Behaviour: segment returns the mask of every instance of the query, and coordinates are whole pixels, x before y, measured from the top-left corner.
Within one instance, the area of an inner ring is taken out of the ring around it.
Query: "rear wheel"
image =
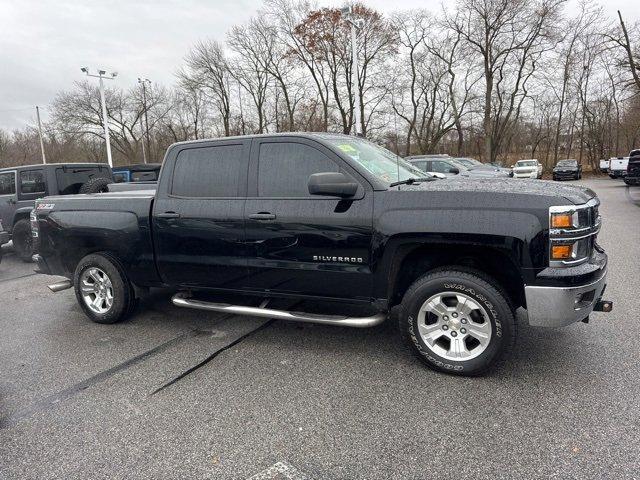
[[[123,320],[132,313],[136,305],[136,300],[133,287],[119,261],[108,253],[86,255],[79,263],[74,274],[74,287],[77,300],[86,315],[93,321],[97,323],[110,324]]]
[[[425,275],[417,280],[407,291],[402,301],[399,322],[401,333],[414,354],[429,367],[435,370],[455,374],[472,376],[481,374],[507,355],[514,345],[516,334],[516,327],[513,310],[506,296],[499,287],[494,286],[495,282],[479,272],[471,272],[459,270],[439,270]]]
[[[19,221],[14,225],[12,233],[12,239],[15,253],[25,262],[31,262],[34,251],[32,232],[30,222],[25,219]]]

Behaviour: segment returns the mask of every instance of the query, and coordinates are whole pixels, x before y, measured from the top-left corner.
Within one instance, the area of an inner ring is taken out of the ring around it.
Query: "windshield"
[[[521,167],[530,167],[537,166],[537,162],[535,160],[533,161],[518,161],[516,165],[516,166]]]
[[[560,160],[562,161],[558,161],[557,166],[575,166],[577,162],[576,160]]]
[[[350,157],[365,169],[386,183],[391,183],[406,180],[410,178],[419,178],[430,177],[427,173],[412,165],[388,150],[375,144],[361,138],[341,136],[326,136],[325,140]]]

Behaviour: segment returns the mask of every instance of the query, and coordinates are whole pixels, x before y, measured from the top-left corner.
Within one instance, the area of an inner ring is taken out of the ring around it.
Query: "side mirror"
[[[341,173],[331,172],[324,172],[310,175],[308,183],[308,189],[310,194],[314,195],[335,196],[345,198],[351,197],[355,195],[358,189],[358,184],[352,181],[345,175]]]
[[[456,167],[451,167],[448,172],[448,173],[455,174],[459,174],[460,172],[460,170]]]

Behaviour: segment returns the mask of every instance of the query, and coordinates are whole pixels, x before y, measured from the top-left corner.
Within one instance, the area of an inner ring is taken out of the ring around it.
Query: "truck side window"
[[[8,172],[6,173],[0,173],[0,195],[12,195],[16,193],[15,184],[15,172]]]
[[[20,192],[23,194],[32,194],[45,193],[46,189],[43,171],[41,170],[31,170],[27,171],[20,171]]]
[[[269,142],[260,144],[258,164],[258,196],[265,197],[309,197],[308,182],[310,174],[324,172],[340,172],[338,165],[317,149],[301,143],[283,142]]]
[[[236,145],[217,145],[206,147],[185,149],[179,152],[175,165],[171,193],[176,196],[205,198],[210,197],[238,197],[240,172],[244,165],[243,158],[243,144]]]

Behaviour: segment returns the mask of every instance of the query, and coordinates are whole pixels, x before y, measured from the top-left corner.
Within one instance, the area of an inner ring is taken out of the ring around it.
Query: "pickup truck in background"
[[[602,173],[608,173],[610,165],[610,158],[609,160],[605,159],[601,159],[599,163],[599,168]]]
[[[108,184],[113,181],[110,167],[104,164],[82,163],[68,163],[66,164],[44,164],[22,166],[0,169],[0,220],[13,241],[14,250],[19,257],[26,262],[30,262],[33,254],[32,235],[29,218],[36,199],[50,195],[70,195],[80,193],[95,193],[101,191],[106,191]]]
[[[618,178],[622,178],[626,176],[628,167],[629,157],[617,157],[610,160],[609,174],[610,178],[614,179]]]
[[[527,180],[468,178],[436,179],[382,148],[363,139],[338,134],[310,133],[245,136],[174,144],[167,150],[157,189],[69,196],[52,196],[39,201],[33,213],[34,233],[39,245],[39,272],[68,278],[49,287],[55,291],[73,287],[80,306],[91,320],[101,323],[116,323],[134,312],[137,298],[149,287],[171,287],[177,290],[172,303],[185,308],[352,327],[370,327],[383,322],[391,311],[398,320],[400,332],[414,354],[433,370],[476,376],[490,368],[513,348],[516,336],[515,309],[525,307],[530,325],[556,327],[587,320],[593,311],[611,311],[612,303],[601,299],[606,285],[607,256],[596,240],[601,224],[598,198],[589,188]],[[279,298],[312,301],[320,307],[313,313],[270,308],[267,303]],[[225,293],[248,300],[226,304],[218,299]]]

